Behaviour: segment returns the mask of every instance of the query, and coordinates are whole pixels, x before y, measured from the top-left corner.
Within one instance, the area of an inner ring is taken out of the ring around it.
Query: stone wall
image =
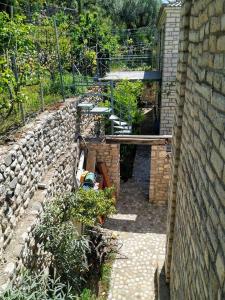
[[[5,145],[0,147],[0,206],[1,213],[0,236],[0,257],[2,263],[0,267],[0,286],[2,287],[10,277],[14,276],[15,270],[20,268],[24,261],[29,258],[28,252],[33,250],[27,245],[32,246],[32,229],[34,224],[38,219],[43,201],[52,197],[57,193],[65,191],[70,191],[75,185],[75,174],[78,160],[79,150],[79,144],[74,145],[77,125],[77,116],[76,101],[72,100],[68,100],[59,110],[41,114],[34,122],[26,126],[14,136],[15,141],[10,145]]]
[[[171,299],[225,299],[225,179],[225,78],[224,74],[225,60],[225,0],[210,1],[200,0],[193,1],[187,0],[183,3],[181,15],[181,27],[179,51],[177,97],[174,129],[173,148],[172,178],[170,188],[168,224],[166,268],[167,281],[170,281]]]
[[[158,28],[160,35],[161,40],[160,47],[160,69],[162,73],[161,97],[161,101],[160,128],[160,135],[171,134],[173,124],[175,107],[176,89],[176,74],[177,70],[178,50],[179,37],[180,17],[180,5],[169,4],[167,5],[163,5],[159,15]]]
[[[149,199],[151,203],[158,205],[166,205],[168,202],[168,191],[170,176],[170,152],[167,151],[167,147],[165,146],[159,145],[161,146],[151,146],[151,152],[150,175],[150,182]]]
[[[28,206],[24,209],[24,213],[18,221],[17,219],[17,224],[13,231],[12,238],[10,242],[2,253],[0,269],[0,292],[4,291],[10,282],[15,280],[22,267],[36,268],[41,269],[48,266],[51,260],[50,259],[49,254],[44,253],[41,246],[35,241],[34,230],[39,222],[41,214],[43,211],[43,206],[46,201],[48,201],[58,194],[70,191],[76,186],[75,175],[78,161],[79,145],[73,143],[67,150],[67,152],[62,154],[54,165],[48,169],[42,178],[39,184],[39,188],[35,191],[33,196],[30,200]]]
[[[110,177],[112,183],[116,190],[116,195],[118,196],[119,195],[120,187],[120,145],[114,144],[109,144],[101,143],[89,142],[88,145],[88,149],[89,151],[96,150],[96,162],[102,162],[106,163],[107,168],[109,177]]]

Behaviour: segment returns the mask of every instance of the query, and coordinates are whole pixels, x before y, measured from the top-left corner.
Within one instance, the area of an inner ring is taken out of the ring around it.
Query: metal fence
[[[67,98],[75,96],[86,88],[76,87],[76,82],[87,80],[77,70],[74,62],[75,60],[67,49],[70,46],[68,36],[68,32],[61,26],[56,18],[42,15],[38,18],[27,21],[27,19],[22,21],[16,16],[12,16],[5,21],[5,32],[9,32],[4,43],[2,41],[0,52],[0,135],[4,134],[10,129],[24,124],[31,118],[42,111],[63,101]],[[0,28],[0,39],[3,39],[3,32]]]
[[[65,101],[66,98],[70,98],[80,94],[84,94],[87,89],[93,87],[93,82],[103,75],[106,71],[114,68],[133,69],[140,67],[143,69],[144,67],[148,68],[153,66],[155,59],[155,55],[151,47],[152,43],[146,38],[149,33],[149,28],[133,31],[122,31],[119,35],[120,47],[119,52],[110,57],[106,57],[104,53],[99,49],[98,44],[90,49],[83,49],[79,55],[71,50],[74,42],[72,34],[76,34],[63,24],[62,19],[62,15],[56,14],[55,7],[46,9],[36,16],[29,10],[27,18],[23,20],[14,13],[14,8],[10,6],[11,15],[6,23],[9,28],[3,32],[0,27],[0,136],[4,134],[10,129],[25,124],[30,118],[54,105],[57,107],[58,103]],[[84,53],[88,50],[95,52],[97,62],[90,66],[85,60]],[[77,21],[74,17],[75,12],[68,10],[68,14],[72,13],[72,20],[74,26]],[[90,78],[89,74],[97,72],[95,78]],[[6,32],[9,32],[8,36],[4,36]],[[95,66],[96,70],[89,70]],[[83,64],[86,68],[84,71]]]

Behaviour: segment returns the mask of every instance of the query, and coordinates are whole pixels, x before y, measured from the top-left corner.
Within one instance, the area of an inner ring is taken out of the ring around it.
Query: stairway
[[[114,133],[118,135],[127,135],[132,133],[132,126],[130,125],[126,122],[121,119],[117,116],[112,114],[109,118],[109,120],[113,122],[114,126],[113,124],[114,131],[115,129]]]
[[[83,103],[79,103],[78,106],[81,109],[82,113],[82,114],[86,114],[91,115],[91,114],[99,115],[103,115],[112,114],[109,116],[109,120],[113,123],[114,134],[119,135],[127,135],[132,133],[132,126],[125,121],[123,120],[119,117],[113,114],[110,113],[112,113],[112,109],[107,107],[100,107],[92,103],[82,102]]]
[[[110,114],[112,110],[112,109],[107,107],[103,107],[95,106],[95,105],[91,103],[87,103],[83,102],[84,103],[80,103],[79,102],[78,107],[82,109],[82,113],[85,114]]]

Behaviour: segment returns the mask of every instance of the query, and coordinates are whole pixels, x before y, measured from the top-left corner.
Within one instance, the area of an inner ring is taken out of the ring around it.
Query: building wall
[[[168,201],[168,191],[170,176],[170,152],[167,152],[167,147],[162,145],[158,146],[151,146],[151,151],[150,174],[150,180],[149,199],[151,203],[158,205],[167,205]]]
[[[225,78],[224,74],[225,60],[225,0],[213,1],[198,0],[194,1],[187,0],[183,3],[181,15],[181,28],[179,48],[179,58],[177,80],[177,96],[175,120],[173,134],[172,179],[170,185],[167,244],[166,270],[167,280],[170,281],[171,299],[225,299],[225,151]]]
[[[180,6],[163,6],[161,11],[159,20],[158,24],[158,28],[162,41],[161,40],[160,68],[162,72],[161,98],[160,125],[160,134],[171,134],[173,124],[175,107],[176,89],[176,74],[177,70],[178,50],[179,38],[180,16]]]

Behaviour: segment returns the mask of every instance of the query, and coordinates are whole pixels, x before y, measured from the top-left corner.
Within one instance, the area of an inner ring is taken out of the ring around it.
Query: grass
[[[115,254],[111,254],[106,260],[102,266],[101,267],[101,274],[100,279],[98,283],[98,297],[92,290],[88,289],[84,289],[82,293],[79,298],[79,300],[107,300],[110,287],[111,274],[112,270],[112,266],[115,259]]]
[[[112,270],[113,263],[115,259],[115,254],[111,254],[102,266],[101,271],[101,279],[99,285],[100,292],[99,290],[100,297],[99,300],[105,300],[107,299],[110,287],[110,283]]]

